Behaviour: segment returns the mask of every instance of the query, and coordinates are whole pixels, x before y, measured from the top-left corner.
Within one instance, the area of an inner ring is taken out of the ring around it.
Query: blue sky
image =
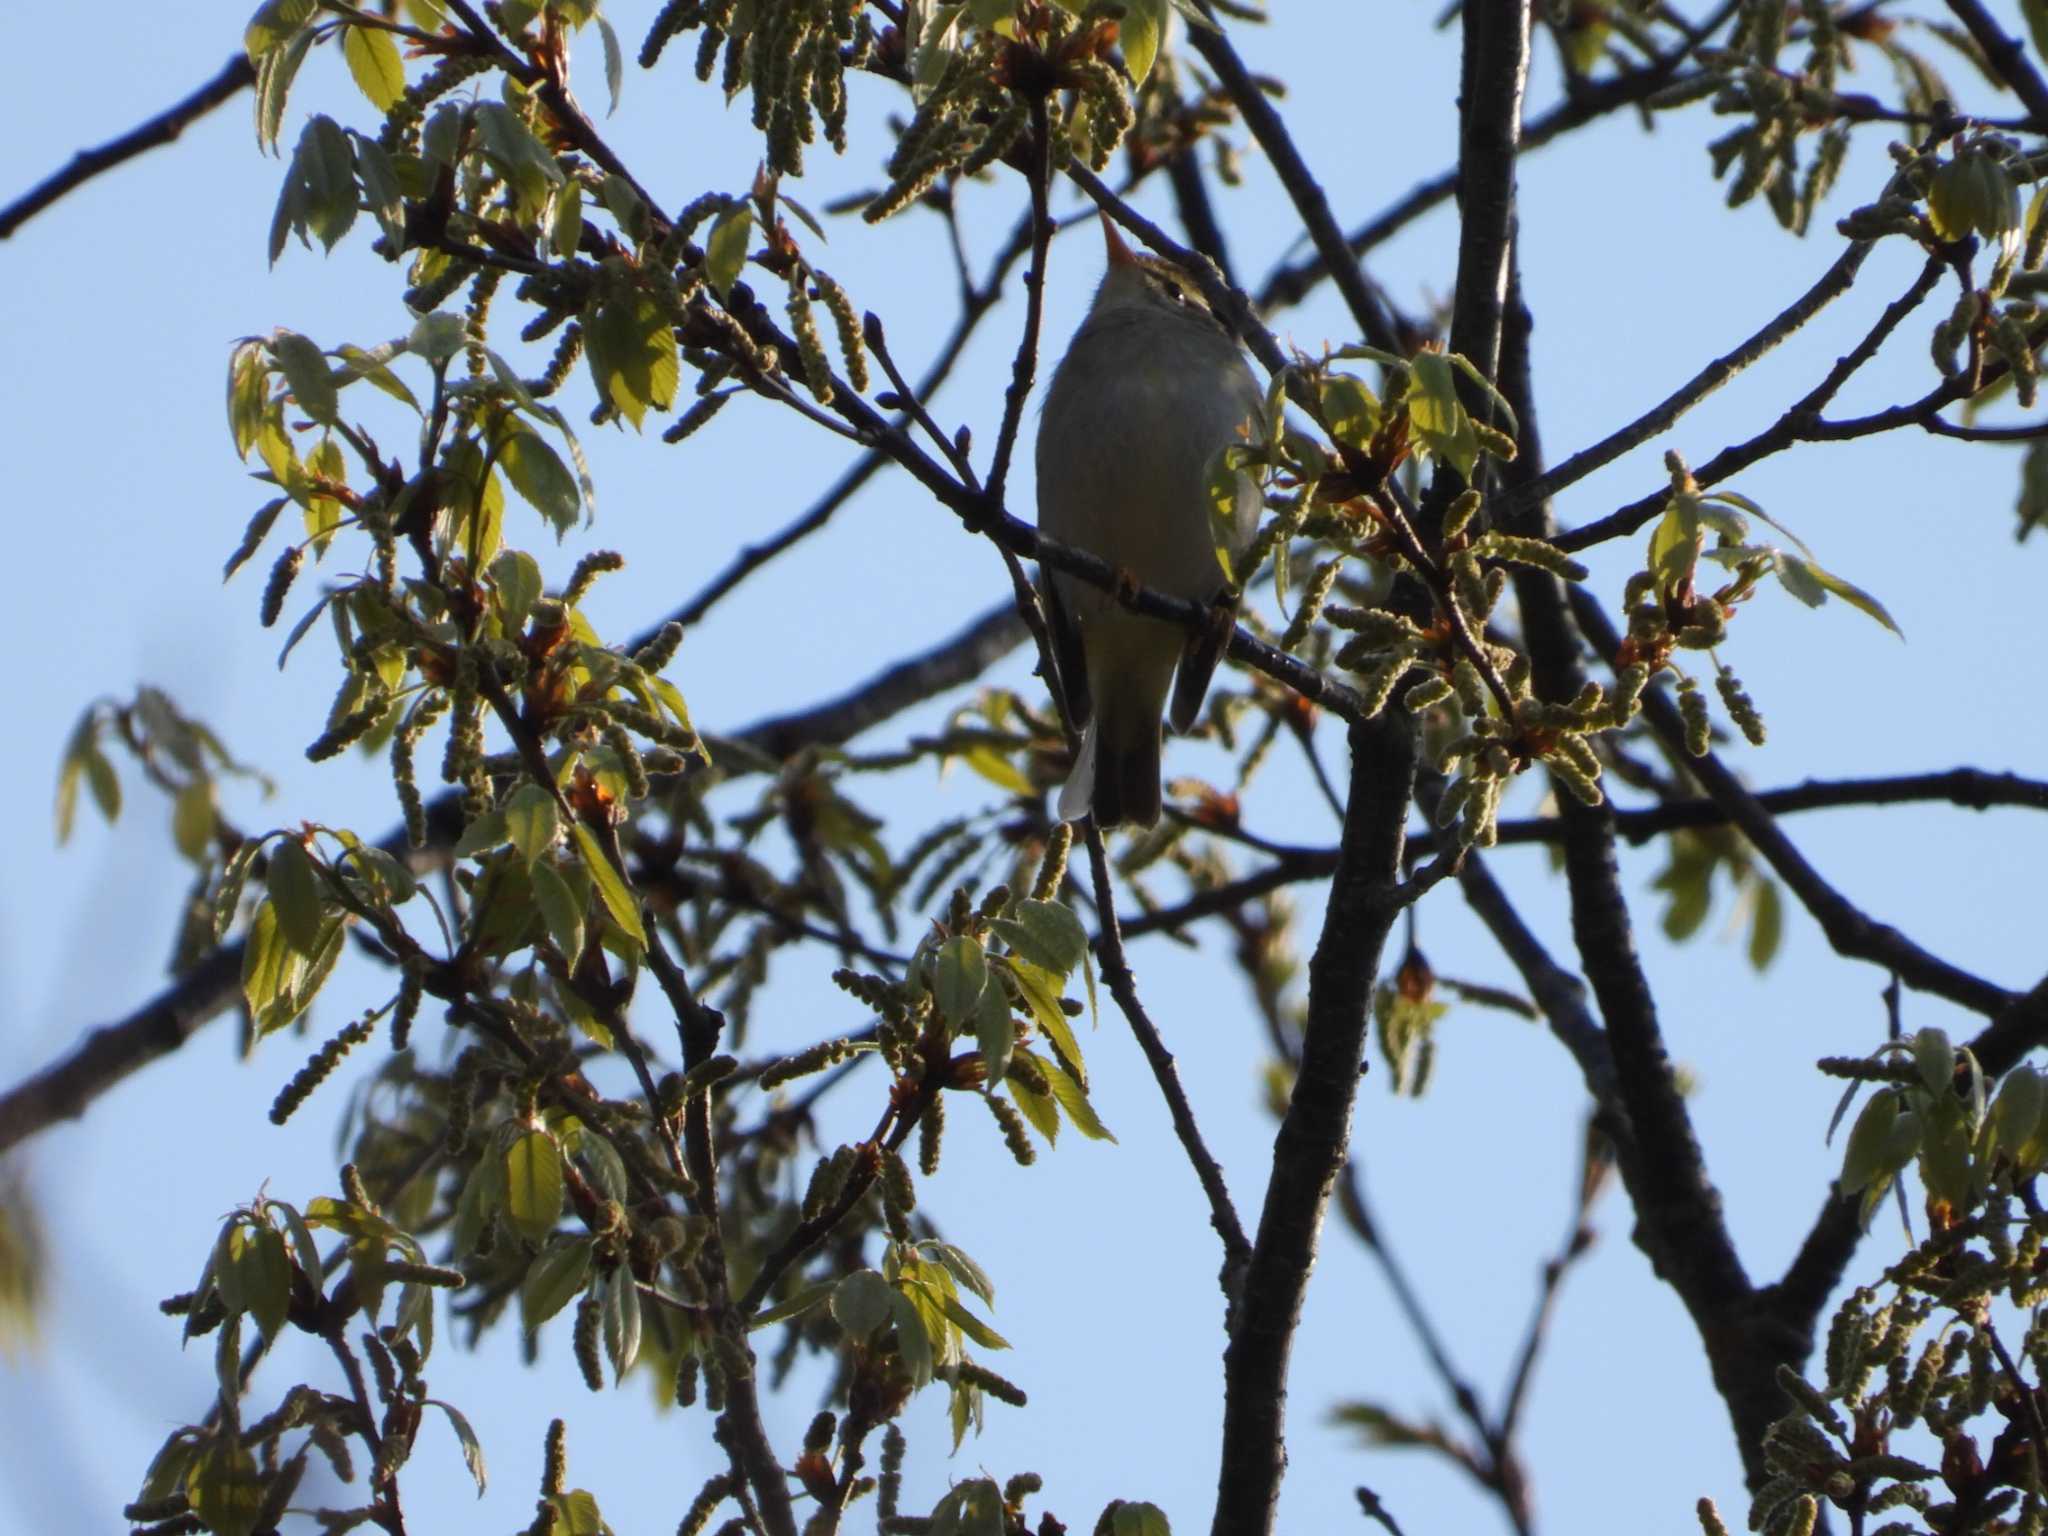
[[[15,528],[17,632],[31,647],[10,672],[0,862],[0,1076],[14,1080],[157,988],[187,875],[168,845],[166,805],[129,775],[129,811],[111,832],[85,812],[71,847],[55,849],[47,810],[65,737],[85,702],[155,682],[279,782],[271,802],[238,790],[228,809],[251,828],[309,819],[381,834],[396,812],[377,766],[305,764],[336,680],[317,644],[281,672],[255,614],[261,568],[221,588],[219,566],[263,494],[232,456],[221,401],[232,340],[286,324],[329,346],[402,334],[396,285],[359,230],[329,259],[294,248],[270,271],[263,245],[282,166],[257,154],[245,99],[47,212],[6,243],[0,398]],[[1051,1509],[1083,1531],[1109,1496],[1152,1498],[1188,1533],[1207,1525],[1220,1406],[1220,1311],[1207,1215],[1128,1033],[1113,1014],[1084,1042],[1114,1147],[1069,1139],[1025,1171],[963,1113],[923,1206],[997,1278],[996,1324],[1017,1348],[994,1363],[1033,1394],[948,1459],[940,1397],[915,1402],[906,1509],[930,1508],[951,1478],[1039,1470]],[[192,1283],[219,1218],[262,1186],[294,1202],[331,1191],[340,1081],[282,1131],[263,1112],[303,1055],[282,1039],[240,1064],[225,1020],[36,1144],[26,1160],[54,1252],[42,1349],[0,1366],[0,1511],[44,1531],[104,1529],[166,1432],[203,1412],[212,1373],[153,1304]],[[2048,740],[2039,709],[2036,546],[2011,543],[2017,454],[1907,435],[1779,457],[1736,481],[1896,614],[1904,645],[1837,603],[1814,613],[1775,592],[1750,605],[1725,650],[1771,724],[1769,744],[1731,754],[1755,785],[1975,765],[2038,774]],[[1697,106],[1643,131],[1628,118],[1530,156],[1522,168],[1523,249],[1544,440],[1553,461],[1635,415],[1807,287],[1839,247],[1829,227],[1796,242],[1756,207],[1725,213],[1701,146],[1723,126]],[[1584,1097],[1567,1057],[1536,1025],[1463,1008],[1444,1022],[1430,1094],[1396,1101],[1379,1071],[1364,1084],[1353,1144],[1379,1216],[1469,1375],[1496,1396],[1570,1207]],[[1656,934],[1655,848],[1623,854],[1670,1048],[1699,1078],[1694,1111],[1740,1247],[1758,1277],[1779,1272],[1822,1198],[1834,1159],[1820,1141],[1837,1090],[1810,1065],[1881,1037],[1880,972],[1836,958],[1796,911],[1778,965],[1754,977],[1721,907],[1686,947]],[[1610,1194],[1594,1251],[1567,1283],[1523,1442],[1544,1527],[1686,1529],[1700,1493],[1740,1507],[1740,1472],[1688,1320],[1628,1240],[1628,1211]],[[1008,590],[999,561],[901,478],[886,478],[689,638],[671,671],[708,731],[823,698],[945,635]],[[602,633],[623,638],[697,589],[732,552],[792,518],[838,472],[839,443],[746,399],[682,451],[630,433],[590,432],[599,518],[557,548],[537,520],[508,522],[557,584],[585,550],[617,547],[631,560],[588,604]],[[558,1329],[526,1372],[507,1333],[470,1357],[444,1332],[429,1379],[474,1418],[494,1472],[480,1510],[450,1436],[427,1429],[405,1485],[420,1524],[525,1522],[549,1414],[569,1417],[572,1483],[592,1489],[621,1533],[670,1527],[709,1468],[703,1423],[650,1413],[644,1389],[587,1395]],[[1458,40],[1430,28],[1436,4],[1281,8],[1274,26],[1236,29],[1247,62],[1289,81],[1288,120],[1347,227],[1451,163]],[[1360,1451],[1324,1417],[1338,1398],[1366,1397],[1419,1417],[1449,1410],[1366,1255],[1332,1224],[1295,1359],[1285,1531],[1354,1522],[1353,1485],[1374,1485],[1410,1531],[1497,1529],[1495,1511],[1439,1463]],[[1790,820],[1799,847],[1848,894],[1949,960],[2016,988],[2042,966],[2037,869],[2048,825],[2024,812],[1930,808]],[[0,19],[0,46],[19,61],[2,197],[193,88],[237,43],[240,14],[140,6],[86,40],[61,7],[16,8]],[[1273,1133],[1258,1104],[1262,1035],[1235,978],[1212,958],[1152,939],[1133,948],[1140,980],[1243,1211],[1256,1212]],[[1880,247],[1851,297],[1660,440],[1571,490],[1558,513],[1578,524],[1657,487],[1667,446],[1699,463],[1807,390],[1918,268],[1912,251]],[[671,206],[709,186],[744,191],[758,151],[743,112],[694,87],[681,53],[649,77],[632,67],[611,139]],[[822,255],[913,372],[951,323],[942,231],[914,214],[878,231],[838,219]],[[1021,307],[1014,282],[937,409],[992,444]],[[858,1024],[817,962],[788,961],[757,1013],[758,1050]],[[1441,210],[1375,256],[1372,272],[1412,309],[1450,291],[1456,227]],[[1263,273],[1297,227],[1257,154],[1222,210],[1243,272]],[[1421,909],[1421,943],[1444,974],[1512,986],[1512,974],[1448,886]],[[1910,324],[1841,402],[1845,414],[1909,398],[1932,382],[1923,325]],[[872,791],[878,809],[925,820],[987,803],[981,780],[918,769]],[[1045,334],[1063,344],[1099,272],[1100,249],[1085,228],[1054,249]],[[1534,927],[1568,956],[1568,918],[1540,849],[1491,859]],[[1321,801],[1277,773],[1246,821],[1279,841],[1333,840]],[[336,57],[311,60],[284,135],[311,109],[368,121]],[[798,194],[815,207],[876,180],[872,159],[815,151]],[[978,264],[1011,227],[1014,185],[976,190],[965,223]],[[1275,327],[1306,348],[1350,338],[1327,290]],[[1836,211],[1872,198],[1890,169],[1874,133],[1850,154]],[[776,1403],[770,1430],[791,1447],[815,1405],[815,1372]],[[1611,604],[1641,555],[1637,540],[1597,555],[1592,587]],[[1906,1026],[1975,1027],[1947,1004],[1908,995]],[[324,1366],[286,1353],[257,1379],[270,1392]],[[347,974],[321,1016],[329,1028],[375,981]],[[840,1132],[873,1117],[872,1083],[849,1088]],[[1554,54],[1542,43],[1532,107],[1556,98]],[[1855,1272],[1873,1274],[1898,1235],[1880,1223]],[[874,88],[855,98],[856,124],[894,106]],[[630,53],[652,7],[617,14]],[[1020,455],[1013,508],[1030,507],[1029,455]],[[1296,892],[1310,942],[1323,892]],[[1200,750],[1171,748],[1168,771],[1200,769]],[[583,96],[602,100],[592,44]],[[879,738],[931,726],[933,707]],[[1027,685],[1021,657],[995,675]]]

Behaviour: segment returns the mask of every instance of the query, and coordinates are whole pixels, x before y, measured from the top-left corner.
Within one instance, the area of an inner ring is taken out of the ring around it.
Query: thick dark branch
[[[1219,1276],[1228,1309],[1234,1308],[1252,1252],[1218,1163],[1208,1149],[1193,1114],[1172,1053],[1138,997],[1135,980],[1125,954],[1117,918],[1108,861],[1099,830],[1090,819],[1086,831],[1100,931],[1096,943],[1105,982],[1134,1035],[1167,1104],[1174,1129],[1209,1203],[1212,1223],[1224,1245],[1224,1262]]]
[[[61,1120],[80,1117],[92,1101],[147,1064],[174,1051],[232,1000],[239,988],[243,947],[238,943],[213,950],[163,992],[125,1019],[91,1030],[71,1053],[0,1095],[0,1154]]]
[[[1620,885],[1612,808],[1561,795],[1566,875],[1575,943],[1606,1027],[1620,1115],[1608,1114],[1620,1172],[1636,1214],[1635,1242],[1683,1302],[1700,1333],[1717,1389],[1728,1406],[1751,1483],[1762,1479],[1762,1433],[1781,1410],[1774,1364],[1800,1350],[1750,1322],[1757,1312],[1752,1285],[1735,1247],[1664,1041],[1655,1000],[1635,948],[1632,919]],[[1513,579],[1539,698],[1569,700],[1585,681],[1581,650],[1559,578],[1542,571],[1517,570]],[[1528,350],[1530,320],[1516,275],[1500,385],[1522,422],[1521,452],[1504,472],[1512,488],[1542,472]],[[1536,502],[1509,530],[1527,536],[1545,536],[1553,530],[1547,502]]]
[[[1450,336],[1451,350],[1464,356],[1490,381],[1498,372],[1510,255],[1516,225],[1515,192],[1523,97],[1529,64],[1530,6],[1517,0],[1469,0],[1463,32],[1459,168],[1460,241]]]
[[[170,108],[103,145],[77,153],[71,161],[0,211],[0,240],[6,239],[35,215],[87,181],[148,150],[175,141],[190,124],[254,83],[254,69],[245,53],[237,51],[213,78]]]
[[[1947,0],[1949,8],[1983,51],[1996,73],[2019,97],[2032,117],[2035,132],[2048,127],[2048,85],[2029,59],[2021,42],[2003,31],[1979,0]]]
[[[1931,955],[1898,930],[1870,918],[1816,871],[1752,794],[1713,752],[1698,758],[1685,756],[1685,730],[1678,709],[1664,690],[1651,689],[1643,697],[1644,715],[1667,747],[1687,762],[1694,776],[1818,922],[1838,954],[1871,962],[1896,973],[1904,983],[1987,1015],[1996,1015],[2014,1001],[2014,994]],[[1603,656],[1611,658],[1620,639],[1595,600],[1575,589],[1571,601],[1581,629]]]
[[[1271,1530],[1286,1461],[1284,1425],[1288,1363],[1332,1185],[1343,1168],[1369,1017],[1369,996],[1384,943],[1399,910],[1390,898],[1401,870],[1404,826],[1416,772],[1414,737],[1406,718],[1352,726],[1352,762],[1342,845],[1319,941],[1310,963],[1308,1011],[1298,1072],[1275,1143],[1274,1160],[1242,1298],[1225,1355],[1225,1410],[1214,1536],[1257,1536]]]

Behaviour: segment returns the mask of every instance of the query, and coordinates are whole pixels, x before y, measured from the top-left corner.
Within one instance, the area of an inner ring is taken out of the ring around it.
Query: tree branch
[[[1344,1164],[1369,1016],[1368,1001],[1383,945],[1399,910],[1390,898],[1401,870],[1404,826],[1416,770],[1414,737],[1405,718],[1352,726],[1352,762],[1343,839],[1320,938],[1309,966],[1309,999],[1300,1066],[1275,1143],[1274,1160],[1240,1306],[1224,1358],[1225,1406],[1214,1536],[1257,1536],[1271,1530],[1287,1458],[1284,1435],[1286,1382],[1293,1343],[1331,1189]]]
[[[1675,81],[1677,69],[1707,35],[1718,28],[1735,7],[1726,3],[1682,46],[1641,68],[1594,83],[1579,83],[1563,101],[1524,125],[1520,150],[1534,151],[1622,107],[1638,104]],[[1378,246],[1458,192],[1458,171],[1453,167],[1417,184],[1408,194],[1344,239],[1345,247],[1354,260]],[[1260,286],[1255,301],[1259,311],[1268,312],[1298,303],[1331,272],[1320,250],[1293,265],[1276,268]]]
[[[153,148],[174,142],[190,124],[253,84],[256,73],[246,53],[237,50],[212,79],[169,108],[103,145],[78,152],[70,162],[0,210],[0,241],[9,238],[29,219],[88,181]]]
[[[1993,69],[2024,103],[2033,120],[2032,131],[2048,131],[2048,85],[2033,65],[2019,41],[2003,31],[1978,0],[1947,0],[1948,6],[1983,51]]]
[[[1210,1207],[1211,1221],[1224,1246],[1224,1261],[1219,1277],[1226,1301],[1226,1323],[1237,1302],[1252,1252],[1220,1168],[1207,1146],[1196,1122],[1172,1054],[1142,1004],[1122,945],[1107,857],[1099,829],[1091,818],[1085,825],[1100,931],[1095,945],[1100,956],[1104,981],[1125,1017],[1166,1102],[1176,1134],[1198,1178]]]
[[[1381,348],[1396,351],[1401,344],[1384,299],[1366,277],[1356,256],[1348,249],[1321,186],[1309,170],[1272,101],[1250,75],[1225,33],[1219,29],[1188,27],[1185,39],[1212,69],[1274,167],[1364,339]]]
[[[1870,919],[1815,870],[1751,793],[1714,753],[1692,758],[1685,749],[1685,729],[1676,706],[1662,689],[1649,689],[1643,695],[1643,711],[1652,728],[1691,772],[1818,922],[1838,954],[1875,963],[1896,973],[1904,983],[1988,1015],[1996,1015],[2014,1001],[2014,994],[1935,957],[1894,928]],[[1586,637],[1604,657],[1611,659],[1620,639],[1595,600],[1575,589],[1571,597],[1573,613]]]
[[[1632,921],[1618,878],[1613,810],[1561,794],[1566,876],[1575,942],[1603,1018],[1621,1116],[1608,1115],[1619,1169],[1636,1215],[1635,1242],[1684,1303],[1701,1337],[1716,1388],[1728,1407],[1749,1480],[1761,1485],[1763,1432],[1782,1410],[1774,1366],[1787,1358],[1803,1359],[1812,1338],[1788,1339],[1770,1326],[1734,1244],[1664,1042],[1656,1004],[1635,948]],[[1559,577],[1522,568],[1512,573],[1538,697],[1560,701],[1573,697],[1585,679],[1581,653]],[[1519,454],[1503,471],[1511,488],[1529,482],[1542,471],[1528,348],[1531,321],[1515,273],[1500,383],[1523,428]],[[1553,530],[1547,502],[1536,502],[1509,529],[1524,536],[1544,537]]]
[[[122,1020],[92,1031],[74,1051],[0,1095],[0,1153],[64,1119],[79,1118],[94,1100],[135,1070],[181,1046],[199,1027],[231,1005],[238,995],[244,945],[238,940],[209,951],[169,988]],[[932,650],[897,664],[850,692],[799,713],[768,719],[737,733],[735,740],[779,760],[812,745],[835,745],[973,677],[1021,643],[1025,627],[1006,603]],[[428,802],[431,850],[442,853],[460,832],[458,797],[448,792]],[[378,846],[398,858],[418,858],[401,828],[387,835]]]

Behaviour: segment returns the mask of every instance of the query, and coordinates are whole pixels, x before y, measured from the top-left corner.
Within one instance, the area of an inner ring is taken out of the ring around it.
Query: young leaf
[[[321,880],[306,849],[295,837],[288,835],[273,843],[267,875],[267,889],[283,936],[294,950],[308,958],[318,951],[325,919]]]
[[[595,836],[587,826],[578,821],[572,828],[580,857],[607,912],[622,932],[644,951],[647,941],[637,904],[623,880],[606,857]]]
[[[964,1026],[974,1019],[983,993],[989,984],[985,951],[977,940],[963,935],[948,940],[939,950],[934,969],[933,997],[946,1021],[958,1027]]]
[[[519,1234],[531,1241],[539,1241],[553,1231],[563,1212],[564,1184],[560,1150],[551,1135],[539,1129],[522,1134],[505,1152],[506,1189],[504,1210],[508,1219]]]
[[[705,278],[721,302],[725,302],[744,265],[752,232],[753,216],[749,205],[742,203],[729,209],[714,222],[705,243]]]
[[[520,1290],[522,1324],[529,1334],[556,1314],[584,1289],[592,1257],[592,1240],[586,1237],[553,1244],[537,1256],[529,1268]]]
[[[358,87],[378,112],[387,112],[404,94],[406,83],[399,51],[389,32],[380,28],[353,26],[344,27],[342,47],[347,65]]]
[[[439,1408],[446,1414],[461,1446],[465,1464],[476,1482],[479,1499],[483,1496],[487,1485],[487,1476],[485,1458],[480,1442],[467,1418],[451,1404],[437,1398],[426,1398],[425,1403]]]

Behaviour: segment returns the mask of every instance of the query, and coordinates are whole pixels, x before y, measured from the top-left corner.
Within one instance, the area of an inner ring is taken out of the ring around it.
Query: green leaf
[[[726,301],[744,266],[752,233],[753,215],[750,205],[740,203],[724,212],[713,224],[705,243],[705,278],[722,304]]]
[[[425,1403],[439,1408],[446,1414],[461,1446],[465,1464],[476,1483],[479,1498],[483,1497],[487,1483],[485,1457],[479,1440],[465,1415],[452,1405],[440,1399],[426,1398]]]
[[[1443,353],[1421,352],[1409,362],[1413,383],[1408,402],[1410,423],[1432,455],[1455,469],[1469,483],[1479,452],[1477,432],[1457,392],[1453,365]]]
[[[548,520],[560,535],[574,528],[581,505],[576,478],[553,448],[534,432],[521,428],[508,435],[499,445],[499,460],[515,490]]]
[[[880,1273],[870,1268],[852,1271],[831,1288],[831,1311],[834,1319],[851,1338],[861,1341],[889,1321],[892,1315],[893,1288]]]
[[[1382,414],[1380,402],[1374,392],[1354,376],[1337,372],[1322,379],[1319,386],[1319,400],[1325,421],[1332,435],[1339,443],[1364,451],[1381,425]]]
[[[273,902],[266,900],[258,906],[244,944],[242,982],[245,1002],[261,1033],[272,1010],[282,999],[288,1001],[291,984],[295,979],[302,963],[282,934]]]
[[[275,152],[290,88],[317,34],[317,28],[305,27],[294,32],[284,46],[267,51],[258,62],[255,86],[255,119],[259,148]]]
[[[607,18],[600,13],[596,18],[599,30],[604,62],[604,73],[609,96],[608,115],[615,114],[621,99],[624,68],[623,53],[618,36]]]
[[[86,778],[96,806],[110,826],[117,821],[122,805],[122,795],[119,779],[110,760],[94,744],[85,751],[83,762]]]
[[[258,9],[245,28],[244,48],[252,62],[259,61],[265,54],[285,45],[313,15],[317,0],[267,0]]]
[[[583,904],[551,862],[542,860],[533,864],[530,872],[535,900],[550,937],[566,962],[573,967],[583,953],[585,929]]]
[[[800,1289],[780,1303],[756,1313],[749,1319],[748,1328],[753,1330],[790,1320],[806,1314],[828,1300],[834,1294],[836,1287],[829,1282]]]
[[[637,903],[616,869],[611,865],[593,832],[580,821],[571,826],[579,855],[607,912],[620,930],[643,951],[647,942]]]
[[[2048,0],[2020,0],[2020,9],[2028,27],[2032,39],[2037,60],[2048,60]]]
[[[579,1489],[553,1495],[549,1499],[558,1516],[553,1526],[554,1536],[612,1536],[611,1529],[603,1519],[595,1496],[586,1490]]]
[[[1107,1511],[1109,1536],[1171,1536],[1170,1525],[1166,1516],[1157,1506],[1149,1503],[1116,1501],[1112,1508]]]
[[[934,1506],[929,1522],[930,1536],[1004,1536],[1007,1526],[1001,1492],[992,1479],[983,1477],[956,1484]]]
[[[509,840],[530,866],[552,849],[559,837],[560,821],[554,794],[539,785],[528,782],[515,791],[503,807]]]
[[[265,1028],[279,1027],[303,1013],[332,974],[340,958],[345,940],[345,924],[341,916],[333,916],[324,923],[314,950],[301,970],[289,996],[289,1012],[270,1021]]]
[[[407,340],[407,349],[431,364],[445,363],[464,348],[468,333],[467,323],[462,315],[441,311],[434,311],[422,316],[416,323]]]
[[[505,1152],[506,1185],[504,1210],[508,1219],[521,1236],[536,1243],[552,1232],[563,1211],[564,1183],[560,1151],[551,1135],[542,1130],[533,1130],[519,1136]]]
[[[397,355],[398,348],[387,345],[370,351],[344,342],[335,350],[350,375],[363,379],[382,392],[408,406],[417,414],[423,414],[418,400],[409,387],[387,366],[389,357]]]
[[[1095,1113],[1084,1088],[1055,1061],[1041,1061],[1055,1098],[1068,1118],[1083,1135],[1091,1139],[1113,1142],[1117,1140]]]
[[[1011,956],[1004,961],[1016,978],[1030,1010],[1041,1031],[1085,1087],[1086,1079],[1082,1054],[1061,1003],[1061,990],[1058,978],[1049,971]]]
[[[1236,568],[1244,543],[1244,535],[1238,520],[1246,479],[1243,470],[1248,450],[1242,443],[1230,443],[1217,450],[1204,469],[1204,489],[1209,515],[1209,531],[1212,551],[1225,580],[1234,587],[1240,586],[1249,572],[1240,573]]]
[[[992,926],[1016,954],[1062,978],[1068,976],[1088,953],[1087,933],[1072,910],[1061,903],[1025,898],[1014,903],[1011,917],[994,919]]]
[[[1783,902],[1777,884],[1769,879],[1758,878],[1747,958],[1755,971],[1762,972],[1769,967],[1781,944],[1783,928]]]
[[[564,179],[560,164],[518,113],[500,102],[485,100],[473,107],[474,117],[484,155],[515,190],[521,212],[529,216],[537,215],[546,202],[552,188]]]
[[[188,1472],[200,1448],[196,1429],[185,1427],[173,1432],[152,1459],[137,1497],[137,1502],[152,1503],[162,1500],[174,1492],[183,1492]]]
[[[584,1289],[592,1258],[593,1239],[584,1237],[552,1244],[534,1259],[521,1285],[520,1300],[523,1327],[531,1333],[560,1311]]]
[[[283,1201],[271,1200],[268,1209],[279,1214],[285,1222],[298,1267],[316,1292],[321,1288],[323,1273],[321,1258],[307,1223],[295,1206]]]
[[[253,1316],[266,1343],[273,1339],[285,1320],[290,1300],[291,1266],[283,1235],[270,1225],[238,1221],[230,1225],[216,1277],[223,1305],[233,1312],[245,1312]]]
[[[614,1369],[614,1382],[622,1380],[637,1359],[642,1337],[642,1309],[636,1281],[629,1266],[619,1265],[608,1278],[604,1301],[603,1328],[606,1351]]]
[[[266,885],[285,941],[301,955],[312,957],[320,945],[326,917],[321,880],[305,847],[294,836],[286,835],[272,845]]]
[[[635,295],[594,306],[584,315],[586,354],[600,396],[639,428],[648,408],[667,409],[673,402],[679,378],[678,350],[674,331],[663,311],[649,295]]]
[[[1519,435],[1518,421],[1512,406],[1494,385],[1471,360],[1459,353],[1448,353],[1446,359],[1450,365],[1466,376],[1481,392],[1506,421],[1506,432],[1511,438]]]
[[[1163,38],[1169,14],[1168,0],[1125,0],[1124,15],[1119,25],[1119,39],[1133,83],[1142,85],[1153,69]]]
[[[335,386],[324,354],[311,340],[295,332],[281,329],[271,335],[268,344],[272,357],[283,373],[290,391],[300,410],[320,424],[331,427],[338,425],[338,401]]]
[[[919,1389],[931,1382],[936,1361],[933,1336],[927,1329],[925,1318],[913,1301],[900,1290],[891,1286],[887,1298],[898,1344],[899,1357],[910,1378],[913,1390]]]
[[[504,844],[510,839],[509,823],[504,809],[498,806],[471,821],[457,840],[453,852],[456,858],[471,858]]]
[[[942,1296],[939,1302],[947,1317],[978,1345],[988,1349],[1007,1349],[1012,1346],[988,1325],[970,1312],[954,1296]]]
[[[1903,634],[1882,603],[1865,591],[1813,562],[1780,552],[1778,570],[1781,583],[1799,595],[1791,578],[1794,572],[1824,591],[1841,598],[1903,640]]]
[[[1030,781],[1012,761],[989,746],[977,746],[964,753],[962,759],[970,769],[990,783],[1009,793],[1026,796],[1036,792]]]
[[[213,1536],[251,1536],[262,1508],[264,1485],[251,1454],[225,1435],[215,1441],[191,1466],[184,1488],[193,1513]]]
[[[1901,1116],[1902,1096],[1890,1090],[1878,1093],[1864,1107],[1852,1128],[1845,1147],[1843,1170],[1837,1182],[1843,1195],[1853,1195],[1890,1170],[1885,1167],[1896,1123]]]
[[[543,593],[544,585],[539,565],[531,555],[519,550],[505,550],[489,564],[488,571],[501,624],[508,635],[517,633],[523,629],[533,606]]]
[[[989,1082],[1000,1081],[1007,1072],[1016,1041],[1016,1031],[1005,989],[994,977],[989,977],[975,1007],[974,1026],[977,1042],[983,1056]]]
[[[986,1304],[993,1305],[994,1287],[988,1276],[972,1258],[956,1246],[942,1241],[931,1241],[920,1246],[935,1257],[949,1274]]]
[[[983,993],[988,985],[987,963],[982,945],[975,939],[962,935],[950,939],[940,947],[934,965],[933,992],[935,1001],[945,1019],[956,1027],[965,1027],[975,1016]]]
[[[203,868],[209,866],[211,839],[216,822],[213,780],[199,777],[181,787],[173,802],[172,825],[174,844],[184,857]]]
[[[379,112],[387,112],[404,95],[406,83],[401,56],[390,32],[377,28],[351,25],[343,29],[342,48],[348,67],[358,87]]]
[[[1005,1078],[1002,1086],[1016,1104],[1028,1123],[1050,1144],[1056,1144],[1060,1122],[1057,1102],[1048,1094],[1039,1094],[1014,1077]],[[1046,1065],[1043,1058],[1032,1052],[1025,1051],[1020,1054],[1030,1057],[1042,1066]]]

